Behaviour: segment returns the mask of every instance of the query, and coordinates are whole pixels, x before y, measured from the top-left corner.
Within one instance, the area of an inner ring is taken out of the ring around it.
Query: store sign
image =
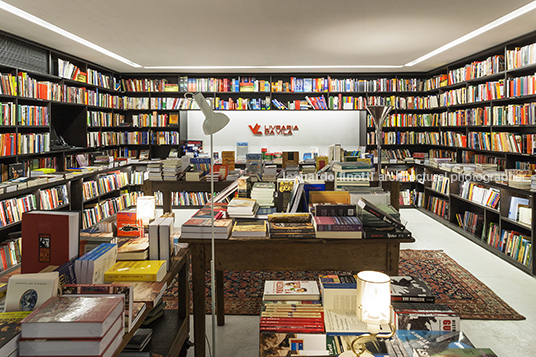
[[[256,126],[248,125],[250,129],[254,135],[268,135],[292,135],[294,131],[299,130],[298,125],[264,125],[264,127],[257,123],[254,125]]]

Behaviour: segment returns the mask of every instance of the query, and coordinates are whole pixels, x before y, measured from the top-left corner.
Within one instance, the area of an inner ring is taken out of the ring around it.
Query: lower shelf
[[[151,340],[144,350],[167,357],[170,356],[186,356],[186,345],[185,343],[189,336],[188,323],[185,319],[181,319],[177,317],[178,311],[176,310],[165,310],[165,315],[146,326],[141,326],[144,328],[149,328],[153,329],[153,332]]]
[[[460,234],[466,238],[479,245],[500,258],[504,260],[523,271],[531,275],[536,275],[536,271],[534,271],[534,266],[530,268],[520,263],[514,259],[508,256],[502,252],[496,249],[472,234],[466,231],[462,228],[437,215],[425,208],[417,207],[420,211],[431,217],[435,219],[449,228]]]

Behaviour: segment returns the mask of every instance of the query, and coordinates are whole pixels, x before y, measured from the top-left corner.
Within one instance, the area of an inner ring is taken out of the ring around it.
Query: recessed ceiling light
[[[433,51],[420,57],[415,60],[408,63],[404,66],[412,66],[447,50],[471,39],[484,33],[509,21],[535,9],[536,9],[536,1],[534,1],[510,13],[467,34],[445,45],[440,47]]]
[[[344,69],[383,68],[400,68],[404,66],[400,65],[322,65],[314,66],[316,65],[288,66],[256,66],[253,65],[249,66],[144,66],[145,69],[175,69],[190,70],[195,69],[195,70],[218,69]]]
[[[77,36],[50,23],[26,12],[2,1],[0,1],[0,8],[24,19],[57,33],[81,44],[93,49],[106,55],[129,65],[133,67],[141,68],[142,66],[131,61],[121,56],[103,48],[91,42]]]

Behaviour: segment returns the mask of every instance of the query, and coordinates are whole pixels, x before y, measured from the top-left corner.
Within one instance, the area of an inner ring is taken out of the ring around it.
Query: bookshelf
[[[165,157],[171,148],[180,147],[187,139],[187,112],[198,108],[184,97],[186,91],[200,91],[220,110],[364,110],[366,105],[389,104],[395,107],[385,125],[383,132],[384,149],[407,149],[410,153],[427,152],[433,157],[453,157],[455,162],[492,162],[503,168],[536,168],[532,155],[536,140],[536,89],[534,84],[536,32],[513,40],[427,73],[302,73],[288,74],[268,73],[251,75],[246,73],[214,74],[154,73],[119,73],[76,57],[35,44],[48,66],[34,66],[29,70],[5,63],[0,64],[1,87],[0,100],[0,137],[6,142],[37,142],[51,145],[50,150],[42,150],[34,146],[6,150],[0,161],[6,171],[10,164],[23,161],[27,168],[44,165],[63,169],[73,162],[74,155],[81,152],[89,154],[102,148],[116,156],[126,157],[148,148],[151,157]],[[452,184],[448,193],[434,191],[429,181],[405,183],[401,192],[426,207],[430,199],[449,207],[449,212],[461,213],[456,208],[465,198],[453,196]],[[372,124],[369,118],[367,133],[369,149],[375,145]],[[57,136],[63,137],[70,147],[56,148]],[[506,198],[508,190],[518,190],[501,185],[501,196]],[[29,110],[40,114],[30,118],[21,114]],[[432,169],[416,165],[415,170],[422,173]],[[451,224],[454,213],[442,215]],[[73,201],[81,211],[84,206],[73,197]],[[533,265],[524,271],[536,274]],[[24,193],[18,193],[9,197],[23,197]],[[515,224],[504,220],[504,226]],[[532,192],[525,190],[525,194],[532,197]],[[530,238],[535,230],[530,226]],[[482,210],[476,204],[473,210]],[[473,207],[474,202],[464,202]]]

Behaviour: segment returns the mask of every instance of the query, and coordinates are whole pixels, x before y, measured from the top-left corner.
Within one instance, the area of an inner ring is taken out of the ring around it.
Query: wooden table
[[[371,270],[382,271],[389,275],[398,275],[400,242],[414,242],[414,238],[404,239],[305,239],[301,240],[269,239],[256,239],[232,239],[215,241],[216,299],[217,322],[220,326],[225,324],[223,284],[223,272],[233,270],[311,271],[338,270],[357,272],[364,270]],[[211,239],[180,239],[188,244],[191,252],[194,314],[194,335],[195,357],[205,357],[205,271],[210,268],[211,252]]]

